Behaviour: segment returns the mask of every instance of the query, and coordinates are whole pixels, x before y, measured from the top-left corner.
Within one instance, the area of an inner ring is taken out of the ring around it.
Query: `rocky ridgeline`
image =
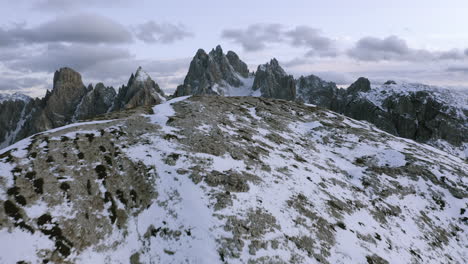
[[[417,84],[398,84],[392,80],[381,86],[372,86],[369,80],[362,77],[346,89],[339,89],[334,83],[324,81],[315,75],[302,76],[296,80],[285,72],[275,58],[269,62],[259,66],[253,76],[252,86],[235,95],[250,95],[289,100],[296,100],[321,106],[355,119],[367,121],[374,124],[379,128],[394,135],[426,143],[463,158],[468,157],[468,94],[464,92],[458,92]],[[203,50],[199,50],[191,62],[189,71],[183,85],[178,87],[175,96],[212,94],[223,95],[230,95],[218,87],[237,87],[241,85],[236,77],[240,72],[249,73],[245,65],[232,51],[228,52],[228,56],[223,55],[222,50],[219,46],[207,55]],[[243,67],[232,67],[239,64]],[[228,59],[231,55],[234,59]],[[458,105],[453,103],[459,101]]]
[[[166,100],[164,93],[154,81],[140,68],[130,78],[127,85],[120,88],[118,94],[113,87],[107,87],[99,82],[93,89],[92,85],[85,87],[80,74],[69,68],[62,68],[54,73],[53,91],[48,91],[43,99],[32,99],[16,98],[0,101],[0,147],[4,147],[32,134],[58,127],[78,121],[92,118],[105,113],[147,105],[152,105],[160,103]]]
[[[464,158],[468,157],[468,93],[459,92],[417,84],[398,83],[390,81],[382,85],[372,85],[368,79],[361,77],[346,89],[339,89],[334,83],[324,81],[315,75],[302,76],[296,80],[285,72],[276,59],[259,66],[255,73],[251,73],[245,63],[232,50],[224,54],[222,47],[218,46],[207,54],[202,48],[198,50],[191,63],[183,84],[177,87],[174,97],[191,95],[257,96],[303,102],[321,106],[355,119],[367,121],[381,129],[394,135],[407,138],[431,145],[453,154]],[[146,105],[158,104],[165,100],[165,95],[156,83],[140,68],[130,78],[127,85],[120,88],[117,94],[113,88],[107,87],[100,83],[93,87],[85,88],[79,74],[68,68],[63,68],[55,74],[53,90],[42,99],[19,98],[0,98],[0,147],[4,147],[31,134],[79,120],[91,118],[104,113]]]
[[[226,87],[235,89],[245,85],[242,79],[245,79],[249,77],[249,71],[246,64],[239,59],[238,55],[231,51],[230,51],[225,55],[221,47],[218,46],[207,54],[202,48],[198,50],[190,65],[188,72],[183,84],[177,87],[175,94],[176,97],[188,95],[219,94],[224,95]]]
[[[449,263],[462,264],[466,261],[468,185],[467,164],[461,159],[431,147],[385,133],[366,122],[361,122],[322,108],[284,100],[253,97],[194,96],[189,98],[178,98],[156,106],[109,113],[101,120],[71,125],[34,135],[0,151],[0,236],[4,242],[0,250],[0,263],[273,263]]]

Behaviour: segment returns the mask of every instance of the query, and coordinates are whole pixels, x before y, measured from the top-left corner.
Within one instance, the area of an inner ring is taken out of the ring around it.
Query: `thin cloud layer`
[[[42,24],[35,27],[27,28],[22,25],[16,27],[8,30],[0,29],[0,45],[23,44],[29,45],[39,43],[63,42],[78,43],[87,43],[96,44],[103,43],[110,44],[129,43],[133,41],[133,36],[127,28],[120,24],[106,17],[89,14],[82,14],[72,16],[60,17]]]
[[[374,37],[365,37],[358,40],[354,47],[347,51],[347,55],[357,60],[366,61],[426,61],[430,60],[434,61],[443,60],[459,60],[463,59],[467,56],[466,53],[456,49],[445,51],[432,51],[421,49],[414,49],[409,47],[404,39],[402,39],[396,36],[390,36],[383,39]]]
[[[136,0],[131,1],[127,0],[101,0],[97,1],[93,0],[78,0],[80,1],[74,0],[36,0],[32,5],[34,9],[38,9],[44,11],[64,11],[73,10],[79,8],[86,8],[91,6],[104,7],[108,8],[117,5],[128,3],[134,3]]]
[[[128,50],[120,48],[101,46],[95,46],[79,44],[73,44],[69,45],[61,44],[49,44],[37,54],[21,59],[8,62],[5,64],[12,69],[22,71],[27,71],[52,72],[65,65],[69,66],[78,71],[82,71],[99,63],[104,61],[107,62],[119,59],[132,57]]]
[[[221,33],[222,38],[228,39],[234,42],[239,44],[247,51],[257,51],[265,49],[267,47],[267,43],[278,43],[283,41],[283,29],[282,31],[283,26],[279,24],[254,24],[245,29],[229,29],[223,30],[222,35]]]
[[[147,23],[141,24],[136,27],[137,29],[136,37],[140,40],[146,43],[157,43],[170,44],[194,35],[186,29],[184,25],[180,24],[162,23],[157,23],[154,21],[148,21]]]
[[[305,56],[333,57],[337,56],[338,52],[335,47],[335,42],[330,38],[326,37],[322,35],[320,30],[307,26],[297,26],[295,29],[285,32],[285,35],[290,38],[290,42],[293,46],[300,47],[304,47],[309,49]]]
[[[286,26],[279,24],[254,24],[244,29],[228,29],[221,32],[221,37],[232,41],[241,45],[243,49],[250,52],[263,50],[267,48],[269,44],[280,43],[284,43],[294,47],[299,47],[309,49],[305,55],[306,57],[335,57],[338,53],[335,47],[335,41],[330,38],[323,36],[320,30],[307,26],[303,25],[295,27],[294,29],[286,30]]]

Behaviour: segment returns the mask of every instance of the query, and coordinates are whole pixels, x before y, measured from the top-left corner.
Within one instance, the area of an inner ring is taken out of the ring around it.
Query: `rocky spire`
[[[95,88],[90,90],[77,107],[74,118],[77,120],[82,120],[92,118],[98,115],[102,114],[107,113],[113,104],[116,96],[116,90],[112,87],[107,87],[102,83],[97,83]]]
[[[45,106],[40,117],[35,123],[38,130],[44,130],[60,126],[62,126],[71,122],[76,109],[79,104],[88,91],[82,81],[80,74],[72,69],[67,67],[64,67],[55,72],[52,92],[43,99]]]
[[[256,91],[256,90],[260,90],[262,97],[282,99],[289,100],[294,100],[296,96],[296,90],[295,81],[292,75],[287,75],[286,73],[279,64],[277,60],[274,57],[270,62],[262,65],[258,66],[255,78],[252,89]]]
[[[228,51],[226,55],[227,58],[230,64],[236,72],[238,72],[243,78],[247,78],[249,74],[249,70],[247,64],[242,61],[235,52],[231,51]]]
[[[136,73],[131,75],[127,85],[120,88],[111,110],[116,110],[133,108],[138,106],[158,104],[165,101],[166,97],[164,93],[160,88],[156,82],[141,68],[143,67],[138,67]]]
[[[203,49],[199,49],[190,64],[189,70],[183,84],[178,87],[174,96],[181,96],[195,94],[224,94],[224,88],[229,87],[236,88],[244,85],[242,78],[247,78],[249,72],[246,64],[240,60],[238,56],[234,52],[230,51],[225,55],[220,45],[219,45],[207,54]]]
[[[361,77],[353,83],[347,90],[348,93],[367,92],[371,90],[371,87],[370,82],[367,78]]]

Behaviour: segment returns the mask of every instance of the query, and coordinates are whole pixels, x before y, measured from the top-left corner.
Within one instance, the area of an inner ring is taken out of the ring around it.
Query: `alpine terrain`
[[[391,81],[376,85],[362,77],[345,89],[312,75],[295,78],[287,73],[275,58],[251,71],[233,50],[226,53],[218,46],[207,53],[201,49],[196,52],[184,81],[172,95],[166,95],[163,90],[141,67],[117,90],[102,83],[85,86],[79,73],[66,67],[55,72],[52,90],[43,98],[31,98],[22,94],[0,95],[0,243],[0,263],[331,263],[362,263],[375,264],[398,263],[466,263],[468,239],[468,97],[466,92],[419,84]]]
[[[465,263],[467,242],[468,166],[465,161],[435,148],[386,133],[367,123],[354,120],[322,108],[280,100],[244,97],[194,96],[178,98],[159,105],[105,115],[98,120],[74,124],[34,135],[0,151],[0,197],[4,210],[0,211],[1,260],[5,263],[25,262],[34,263],[352,263]]]

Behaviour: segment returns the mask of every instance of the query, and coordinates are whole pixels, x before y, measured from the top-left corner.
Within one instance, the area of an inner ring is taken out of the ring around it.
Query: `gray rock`
[[[54,83],[52,92],[47,94],[45,98],[45,106],[37,120],[35,120],[34,125],[38,132],[67,124],[71,122],[77,107],[83,97],[87,93],[87,89],[83,83],[80,74],[70,68],[64,67],[54,73]]]
[[[76,120],[82,120],[91,118],[101,114],[107,113],[110,109],[113,104],[114,100],[116,96],[116,92],[114,88],[110,87],[106,87],[103,83],[98,83],[94,89],[90,85],[88,88],[88,93],[83,98],[81,102],[78,106],[76,110],[75,116]]]
[[[272,59],[270,62],[259,66],[258,67],[252,89],[255,91],[260,90],[262,97],[271,98],[290,100],[294,100],[296,97],[296,86],[295,81],[292,75],[287,75],[285,71],[281,67],[276,59]]]
[[[441,101],[436,95],[429,91],[423,90],[414,92],[410,91],[404,94],[393,93],[381,94],[385,99],[380,107],[365,96],[372,91],[369,80],[361,77],[346,90],[336,88],[333,84],[325,82],[314,76],[298,78],[298,98],[307,103],[315,104],[332,110],[358,120],[365,120],[375,125],[379,128],[394,135],[411,139],[420,142],[427,143],[444,150],[451,151],[444,146],[437,143],[438,140],[443,140],[457,148],[461,148],[463,143],[468,142],[468,130],[466,118],[467,112],[460,116],[457,110],[445,102]],[[384,85],[396,85],[396,81],[387,81]]]
[[[302,76],[296,81],[297,91],[297,99],[304,102],[313,102],[318,105],[328,108],[332,108],[337,102],[340,92],[335,83],[331,82],[327,82],[314,75],[305,76],[307,77]]]
[[[229,51],[227,55],[224,54],[222,49],[219,45],[207,54],[203,49],[199,49],[190,64],[189,70],[183,84],[178,86],[174,96],[214,94],[224,95],[223,87],[240,87],[244,84],[240,77],[247,78],[249,74],[249,72],[246,64],[240,60],[235,52]]]
[[[92,84],[85,88],[80,74],[69,68],[62,68],[55,72],[53,90],[47,92],[45,97],[41,99],[32,99],[22,96],[8,97],[0,96],[0,148],[5,147],[23,138],[42,131],[61,126],[80,120],[93,118],[107,112],[157,104],[166,100],[164,93],[154,81],[140,68],[130,79],[127,86],[121,88],[117,96],[113,87],[107,87],[99,82],[93,90]]]
[[[134,108],[138,106],[142,106],[153,105],[158,104],[165,101],[166,97],[164,93],[160,88],[156,82],[152,80],[150,76],[139,66],[134,76],[132,73],[127,85],[120,88],[117,96],[115,99],[112,111],[123,109],[127,109]]]

